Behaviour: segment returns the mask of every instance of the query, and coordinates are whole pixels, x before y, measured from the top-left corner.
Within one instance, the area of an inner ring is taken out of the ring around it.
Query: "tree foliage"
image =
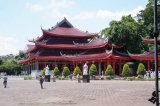
[[[20,53],[14,57],[16,58],[14,59],[19,60],[26,59],[27,57],[27,55],[25,54]]]
[[[3,61],[0,57],[0,65],[4,64],[3,63]]]
[[[105,75],[110,75],[110,76],[114,75],[113,69],[111,65],[108,65],[106,71],[105,70]]]
[[[142,75],[146,74],[146,69],[143,63],[139,63],[138,67],[137,72],[138,75]]]
[[[89,70],[90,75],[97,75],[98,74],[96,66],[93,64],[92,64]]]
[[[5,61],[1,66],[0,64],[0,72],[6,72],[8,76],[9,75],[17,75],[21,73],[21,69],[22,69],[20,65],[19,65],[13,60],[7,60],[9,61]]]
[[[147,4],[145,9],[140,11],[141,12],[137,15],[138,21],[138,22],[142,23],[146,28],[147,33],[149,36],[150,37],[154,37],[152,36],[153,32],[153,28],[154,16],[153,4],[154,6],[154,0],[148,0],[148,4]],[[158,23],[160,23],[160,14],[157,14]],[[159,13],[160,13],[160,9],[158,6],[157,11]]]
[[[66,77],[70,74],[70,70],[69,69],[66,65],[63,69],[63,73],[64,77]]]
[[[126,49],[132,53],[139,53],[143,52],[141,50],[147,49],[144,46],[143,42],[142,41],[141,36],[143,35],[142,30],[143,30],[142,26],[140,29],[140,24],[134,20],[131,16],[132,15],[127,15],[129,16],[123,16],[120,21],[111,21],[110,23],[110,27],[103,30],[102,29],[102,34],[107,36],[110,37],[111,42],[116,45],[123,45]]]
[[[142,41],[141,36],[144,38],[148,39],[153,38],[153,32],[154,12],[153,10],[154,0],[148,0],[148,4],[147,4],[145,9],[140,11],[139,12],[135,18],[131,17],[131,15],[125,16],[122,17],[120,21],[114,21],[114,20],[110,22],[110,26],[106,28],[105,28],[101,31],[101,35],[107,37],[109,37],[112,43],[116,45],[121,45],[125,46],[127,50],[128,50],[132,53],[142,53],[145,51],[152,51],[153,49],[153,45],[145,45]],[[160,14],[157,14],[158,24],[158,29],[160,29]],[[160,13],[160,9],[158,5],[157,11]]]
[[[74,70],[74,75],[78,75],[76,74],[82,75],[82,73],[79,67],[80,66],[76,66]]]
[[[124,64],[122,72],[122,75],[126,77],[131,76],[131,71],[128,64]]]
[[[57,66],[56,66],[53,71],[53,76],[58,76],[59,74],[59,70]]]
[[[46,76],[45,75],[46,68],[44,68],[41,73],[42,73],[42,76]]]

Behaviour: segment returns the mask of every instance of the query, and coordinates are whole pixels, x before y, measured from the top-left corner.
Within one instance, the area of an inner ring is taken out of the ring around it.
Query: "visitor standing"
[[[3,80],[3,83],[5,89],[7,85],[7,75],[5,74],[3,78],[4,82]]]
[[[40,79],[39,79],[41,87],[42,90],[43,88],[43,84],[44,80],[43,76],[40,75]]]

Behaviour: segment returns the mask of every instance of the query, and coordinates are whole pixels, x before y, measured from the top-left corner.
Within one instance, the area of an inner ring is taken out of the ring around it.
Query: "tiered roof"
[[[46,30],[45,30],[41,28],[44,36],[42,36],[36,40],[39,41],[45,38],[46,37],[45,35],[49,36],[60,37],[64,37],[68,36],[66,37],[79,38],[88,38],[98,36],[98,34],[92,33],[88,33],[88,31],[84,32],[76,28],[65,18],[59,23],[56,23],[58,24],[50,29]]]
[[[82,61],[86,61],[110,59],[117,59],[130,60],[130,57],[126,55],[124,54],[126,53],[121,53],[113,49],[119,49],[124,47],[122,46],[113,46],[112,44],[108,43],[107,39],[100,38],[96,39],[92,39],[95,37],[98,37],[98,34],[93,34],[86,32],[81,31],[73,27],[74,26],[70,23],[68,21],[65,17],[60,23],[57,23],[57,25],[48,30],[46,30],[42,29],[43,33],[43,36],[40,37],[35,40],[31,41],[36,44],[28,46],[28,50],[24,52],[27,53],[33,54],[28,57],[28,59],[19,61],[19,63],[23,63],[28,62],[32,60],[41,61]],[[73,41],[72,43],[66,44],[65,43],[61,44],[62,43],[56,44],[48,44],[46,41],[46,39],[52,38],[50,37],[54,38],[58,38],[58,37],[62,38],[79,39],[85,39],[85,40],[89,39],[91,40],[84,43],[77,43]],[[59,52],[59,55],[38,55],[37,51],[38,52],[43,51],[45,50],[50,50],[48,51],[57,50],[61,51],[68,50],[76,50],[83,51],[82,53],[68,54],[64,54],[61,52]],[[108,48],[108,51],[105,50]],[[94,52],[94,53],[92,52],[93,50]],[[100,51],[102,52],[97,52]]]
[[[145,52],[142,54],[133,54],[129,53],[129,54],[131,57],[132,58],[136,60],[145,61],[153,61],[154,59],[154,51],[150,52]],[[142,39],[145,45],[146,44],[154,44],[154,39],[144,39],[142,36]],[[158,60],[160,60],[160,50],[158,50]],[[160,44],[160,38],[158,38],[158,42],[156,43]]]
[[[120,60],[131,60],[130,56],[128,54],[124,53],[122,53],[112,48],[110,51],[104,51],[103,53],[93,54],[88,54],[86,53],[90,51],[88,51],[83,54],[70,55],[62,54],[60,55],[62,56],[30,56],[28,59],[20,61],[20,63],[24,63],[30,61],[30,60],[45,61],[45,60],[52,61],[52,60],[57,61],[91,61],[106,60],[117,60],[115,59]]]

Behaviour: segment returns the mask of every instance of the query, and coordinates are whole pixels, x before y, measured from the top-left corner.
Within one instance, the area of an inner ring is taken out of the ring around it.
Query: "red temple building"
[[[68,66],[72,73],[77,64],[82,70],[82,66],[87,62],[89,66],[93,63],[97,66],[98,72],[100,76],[103,70],[104,71],[105,71],[108,64],[111,64],[116,75],[120,75],[122,73],[122,69],[123,65],[124,64],[132,59],[125,50],[123,46],[113,46],[110,42],[109,44],[108,39],[100,38],[99,38],[98,34],[90,33],[87,31],[84,32],[76,28],[65,18],[63,20],[53,27],[47,30],[42,29],[42,36],[37,38],[29,41],[33,43],[33,45],[27,45],[28,49],[22,52],[28,55],[28,58],[24,60],[20,60],[19,62],[23,67],[23,71],[26,71],[30,73],[28,74],[35,74],[43,69],[48,65],[50,70],[53,70],[55,66],[59,67],[60,72],[62,72],[62,67],[66,65]]]
[[[154,53],[156,52],[153,51],[151,52],[146,52],[142,54],[140,54],[136,55],[138,54],[134,55],[129,53],[130,57],[135,60],[143,61],[143,62],[147,63],[147,69],[150,73],[150,71],[154,71],[154,64],[155,60]],[[146,39],[142,38],[145,45],[146,44],[154,44],[154,39]],[[160,71],[160,49],[158,49],[158,68],[159,66],[158,70]],[[157,42],[159,46],[160,42],[160,40],[158,37],[158,42]]]

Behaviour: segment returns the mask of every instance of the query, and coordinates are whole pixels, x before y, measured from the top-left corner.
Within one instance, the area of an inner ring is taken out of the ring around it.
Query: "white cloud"
[[[72,7],[74,4],[75,3],[71,0],[52,0],[51,4],[48,5],[49,8],[55,8],[53,9],[57,8],[55,9],[67,8]]]
[[[33,4],[27,3],[26,6],[27,6],[33,11],[39,11],[39,12],[43,11],[47,12],[49,16],[46,17],[50,17],[59,19],[64,17],[68,18],[72,20],[87,20],[85,21],[92,19],[94,19],[98,21],[99,20],[111,21],[112,20],[120,20],[122,16],[125,16],[131,14],[134,18],[140,10],[144,9],[144,7],[140,6],[139,6],[132,10],[128,11],[129,10],[117,11],[112,11],[108,10],[100,9],[96,11],[82,11],[76,14],[71,13],[73,14],[72,15],[70,14],[65,13],[61,10],[67,9],[71,7],[73,8],[71,9],[77,9],[74,7],[75,3],[73,0],[51,0],[49,3],[45,4]]]
[[[63,13],[62,12],[57,10],[53,10],[49,15],[52,17],[50,18],[54,18],[63,19],[64,17],[69,18],[71,17],[67,14]]]
[[[36,5],[32,5],[31,8],[30,6],[31,10],[36,11],[41,11],[46,9],[42,6],[37,4],[34,4]]]
[[[17,54],[19,50],[18,51],[18,46],[19,44],[17,39],[16,38],[8,37],[2,36],[4,37],[0,36],[0,55],[13,54]]]
[[[86,20],[94,18],[95,15],[96,17],[96,13],[94,12],[82,12],[72,17],[72,19],[82,20]]]
[[[132,11],[131,13],[134,18],[137,14],[138,13],[140,13],[138,12],[144,9],[144,7],[140,6],[139,6],[133,10]]]
[[[104,10],[100,9],[96,11],[86,12],[82,12],[72,17],[76,19],[86,20],[94,18],[111,20],[117,20],[121,19],[122,16],[125,16],[131,14],[134,18],[137,14],[137,12],[138,14],[140,10],[145,9],[141,6],[138,6],[138,7],[130,11],[114,11]]]
[[[69,8],[73,6],[74,4],[73,0],[52,0],[47,4],[34,4],[26,3],[26,6],[30,8],[32,12],[33,11],[35,12],[48,11],[53,11],[63,9]]]

